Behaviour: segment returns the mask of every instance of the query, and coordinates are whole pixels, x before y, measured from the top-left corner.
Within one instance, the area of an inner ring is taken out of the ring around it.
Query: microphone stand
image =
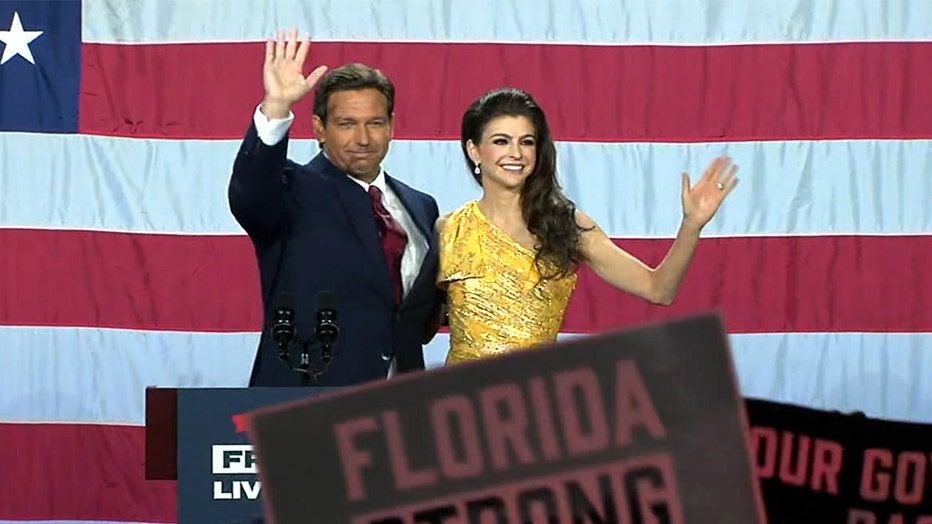
[[[331,344],[322,342],[316,336],[312,335],[303,339],[298,338],[288,344],[287,351],[279,351],[279,356],[285,363],[290,368],[294,371],[301,374],[302,383],[302,387],[308,387],[317,385],[322,374],[328,369],[332,354],[331,349]],[[310,353],[309,349],[316,345],[321,345],[321,351],[320,366],[312,366]],[[291,347],[297,344],[300,348],[300,363],[296,366],[293,365],[290,358]]]
[[[292,370],[302,374],[302,385],[306,387],[318,384],[321,375],[328,369],[332,355],[332,346],[341,331],[337,321],[336,298],[331,291],[323,291],[318,294],[317,322],[312,334],[304,338],[297,337],[297,332],[293,309],[293,298],[288,294],[283,294],[276,312],[271,332],[276,343],[279,358]],[[320,345],[320,366],[312,366],[309,348],[315,345]],[[291,361],[291,350],[294,345],[300,346],[300,363],[295,368]]]
[[[321,375],[328,369],[330,360],[329,350],[321,349],[321,365],[315,368],[311,366],[309,347],[316,345],[322,345],[316,336],[311,336],[301,343],[301,361],[296,371],[301,373],[302,381],[302,386],[307,387],[317,384]]]

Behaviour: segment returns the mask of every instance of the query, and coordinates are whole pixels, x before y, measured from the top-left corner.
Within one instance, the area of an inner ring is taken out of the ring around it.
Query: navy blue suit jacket
[[[268,330],[277,293],[294,294],[298,338],[312,334],[316,323],[317,297],[321,290],[333,291],[337,297],[340,334],[334,346],[331,365],[318,384],[322,386],[346,386],[386,377],[392,357],[396,360],[396,371],[400,373],[424,369],[423,345],[434,335],[442,296],[435,284],[438,262],[433,226],[440,212],[434,198],[386,175],[387,183],[403,203],[430,246],[415,283],[398,307],[393,298],[393,289],[380,246],[369,197],[365,190],[320,153],[304,166],[287,159],[288,136],[271,148],[259,139],[254,124],[249,127],[235,159],[228,194],[232,214],[250,237],[257,256],[264,314],[264,327],[250,379],[250,386],[301,386],[301,378],[278,358],[276,346]],[[299,354],[296,348],[291,357],[297,365]]]

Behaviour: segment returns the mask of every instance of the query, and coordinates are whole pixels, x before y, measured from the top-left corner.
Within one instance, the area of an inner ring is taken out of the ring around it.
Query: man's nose
[[[370,137],[369,132],[366,126],[362,125],[357,127],[354,134],[354,138],[356,143],[360,145],[368,145],[370,141]]]

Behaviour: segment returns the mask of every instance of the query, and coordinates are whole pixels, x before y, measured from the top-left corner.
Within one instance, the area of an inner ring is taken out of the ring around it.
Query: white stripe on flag
[[[144,420],[144,389],[148,386],[177,387],[243,387],[247,382],[258,340],[258,333],[235,334],[160,332],[107,329],[0,327],[0,344],[7,359],[18,365],[0,367],[0,382],[9,393],[0,402],[0,421],[47,421],[142,424]],[[918,421],[932,421],[932,334],[801,333],[793,334],[743,334],[729,335],[742,393],[746,396],[799,404],[822,409],[859,410],[876,417]],[[425,356],[429,367],[442,365],[448,349],[448,335],[440,334],[427,346]],[[47,389],[50,378],[54,377],[55,391]]]
[[[932,229],[932,215],[927,204],[932,201],[932,140],[838,140],[676,144],[654,143],[558,143],[560,178],[568,194],[613,237],[672,237],[681,219],[679,172],[686,170],[695,180],[713,156],[727,152],[739,166],[740,185],[704,231],[703,236],[834,235],[891,235],[928,234]],[[2,227],[194,234],[243,234],[227,204],[227,185],[239,141],[159,140],[13,133],[5,135],[0,170],[19,175],[6,177],[0,216]],[[457,141],[393,141],[385,166],[391,174],[436,198],[442,212],[450,211],[480,194],[465,166]],[[309,160],[317,151],[316,140],[293,140],[289,156],[300,163]]]
[[[361,0],[268,1],[264,0],[100,0],[83,2],[83,40],[89,42],[122,43],[256,41],[272,36],[276,30],[296,26],[317,41],[520,42],[632,45],[644,44],[693,45],[884,40],[932,40],[932,1],[912,0],[857,2],[850,0],[821,0],[817,2],[798,0],[717,0],[711,3],[692,0],[591,0],[584,2],[565,0],[541,4],[534,0],[477,0],[445,2],[434,0],[399,0],[376,2]]]

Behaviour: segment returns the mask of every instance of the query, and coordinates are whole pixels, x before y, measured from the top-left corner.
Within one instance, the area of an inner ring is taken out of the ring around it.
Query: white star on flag
[[[35,61],[28,45],[30,43],[43,33],[43,31],[24,31],[18,12],[15,11],[9,31],[0,31],[0,42],[4,42],[5,46],[2,57],[0,60],[0,65],[4,64],[15,56],[20,55],[34,65]]]

